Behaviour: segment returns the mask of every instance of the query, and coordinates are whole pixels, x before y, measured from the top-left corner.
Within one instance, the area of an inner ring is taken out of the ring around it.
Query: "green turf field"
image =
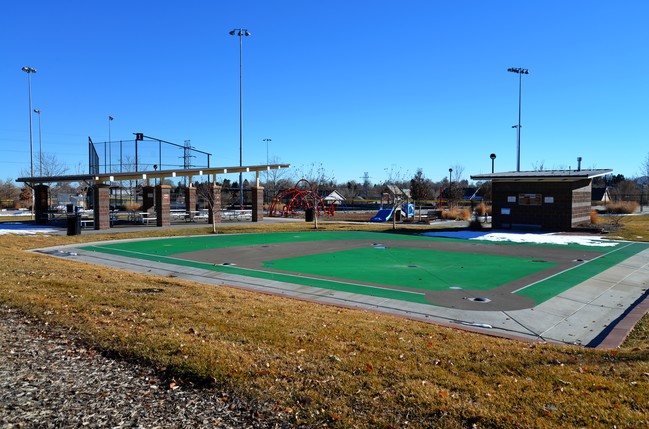
[[[465,251],[448,251],[410,247],[408,242],[421,241],[428,243],[469,243],[464,240],[378,232],[315,232],[199,236],[123,242],[86,246],[82,249],[146,260],[199,268],[214,271],[319,288],[420,303],[431,304],[424,295],[427,291],[442,291],[458,288],[472,290],[490,290],[551,268],[557,264],[542,259],[513,255],[498,255],[498,246],[513,246],[513,243],[470,242],[481,247],[481,254],[471,252],[468,246]],[[648,244],[632,243],[621,243],[612,248],[597,248],[581,245],[542,245],[525,243],[516,245],[523,249],[527,246],[542,246],[550,256],[556,248],[599,252],[599,257],[521,288],[516,293],[529,298],[539,304],[647,248]],[[227,265],[191,259],[192,252],[223,252],[238,250],[238,255],[245,255],[245,250],[261,247],[272,248],[258,266],[245,266],[245,260]],[[363,243],[361,247],[342,250],[334,250],[315,253],[286,255],[297,244],[317,249],[335,241],[352,241]],[[391,241],[391,246],[381,246],[384,241]],[[494,250],[492,254],[485,254],[485,248]]]
[[[451,287],[461,287],[462,289],[487,290],[550,267],[554,264],[548,262],[531,263],[528,258],[454,253],[432,250],[401,248],[380,248],[364,248],[345,251],[273,260],[264,263],[265,268],[303,273],[320,276],[326,276],[349,280],[426,290],[447,290]],[[494,269],[505,265],[507,269]]]

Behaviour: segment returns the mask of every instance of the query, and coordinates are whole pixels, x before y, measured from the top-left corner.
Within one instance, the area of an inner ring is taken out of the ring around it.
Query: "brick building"
[[[595,169],[591,170],[566,170],[510,172],[475,175],[471,176],[471,180],[492,181],[492,227],[502,229],[522,229],[565,230],[590,223],[592,179],[613,172],[609,169]]]

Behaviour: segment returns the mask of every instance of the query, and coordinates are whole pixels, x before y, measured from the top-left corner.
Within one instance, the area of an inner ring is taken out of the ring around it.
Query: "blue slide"
[[[382,209],[378,211],[377,215],[376,215],[369,220],[372,222],[384,222],[390,220],[393,214],[394,210],[394,208],[389,208],[391,209]]]

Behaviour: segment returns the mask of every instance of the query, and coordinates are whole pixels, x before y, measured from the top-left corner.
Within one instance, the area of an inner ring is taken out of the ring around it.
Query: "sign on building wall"
[[[541,194],[519,194],[519,205],[541,205],[543,200]]]

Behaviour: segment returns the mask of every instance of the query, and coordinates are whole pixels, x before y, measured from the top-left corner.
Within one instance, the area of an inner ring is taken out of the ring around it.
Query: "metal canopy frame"
[[[16,182],[26,183],[33,187],[36,184],[41,183],[74,182],[103,183],[109,183],[114,181],[137,180],[163,179],[175,177],[190,177],[206,175],[220,175],[256,172],[256,183],[259,184],[259,172],[266,171],[290,168],[290,164],[274,164],[272,165],[237,166],[231,167],[217,167],[182,169],[174,169],[132,172],[93,174],[85,174],[54,176],[28,177],[23,177],[16,179]]]

